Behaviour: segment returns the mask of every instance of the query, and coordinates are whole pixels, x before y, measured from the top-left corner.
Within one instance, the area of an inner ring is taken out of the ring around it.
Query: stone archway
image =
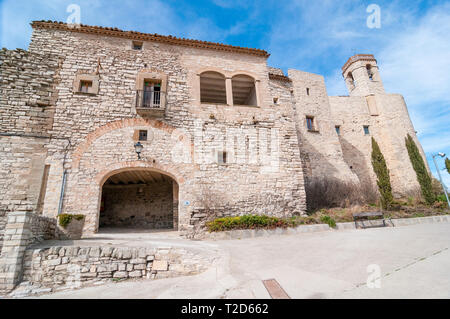
[[[102,180],[100,184],[100,202],[98,216],[98,221],[99,229],[106,228],[128,228],[150,230],[178,230],[178,206],[179,186],[176,180],[170,173],[166,173],[156,169],[137,167],[133,168],[129,168],[121,169],[108,173]]]

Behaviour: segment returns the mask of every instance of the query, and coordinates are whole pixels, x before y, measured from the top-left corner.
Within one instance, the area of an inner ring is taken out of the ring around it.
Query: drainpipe
[[[65,187],[67,175],[67,170],[65,167],[66,159],[68,151],[69,146],[71,146],[70,140],[68,140],[68,143],[65,149],[65,152],[63,162],[63,172],[61,189],[59,202],[58,211],[58,216],[61,214],[62,210],[64,197],[65,191]]]
[[[65,168],[63,171],[63,175],[61,189],[59,202],[58,211],[58,217],[61,214],[63,202],[65,187],[67,172],[67,171]]]

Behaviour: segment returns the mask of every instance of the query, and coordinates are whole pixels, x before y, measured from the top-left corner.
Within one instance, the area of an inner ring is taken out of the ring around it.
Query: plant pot
[[[82,237],[83,229],[85,221],[85,218],[79,219],[77,219],[73,217],[69,223],[64,227],[60,225],[59,224],[59,228],[61,232],[61,237],[64,239],[70,239],[74,240],[79,239]]]

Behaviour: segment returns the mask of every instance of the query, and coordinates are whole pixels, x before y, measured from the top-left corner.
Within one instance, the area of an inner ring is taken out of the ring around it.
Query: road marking
[[[267,280],[263,280],[263,283],[265,287],[270,295],[272,299],[291,299],[289,296],[275,279],[269,279]]]

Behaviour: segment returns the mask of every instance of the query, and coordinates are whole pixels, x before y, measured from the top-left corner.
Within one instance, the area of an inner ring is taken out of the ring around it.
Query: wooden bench
[[[354,212],[353,217],[355,224],[355,228],[359,228],[357,226],[357,221],[360,220],[364,221],[364,220],[368,221],[369,219],[369,217],[381,217],[381,218],[383,222],[383,227],[386,227],[386,224],[383,212],[379,211],[375,212],[367,212],[355,213]],[[362,223],[363,228],[365,229],[364,223]],[[378,227],[376,226],[370,226],[373,227]]]

